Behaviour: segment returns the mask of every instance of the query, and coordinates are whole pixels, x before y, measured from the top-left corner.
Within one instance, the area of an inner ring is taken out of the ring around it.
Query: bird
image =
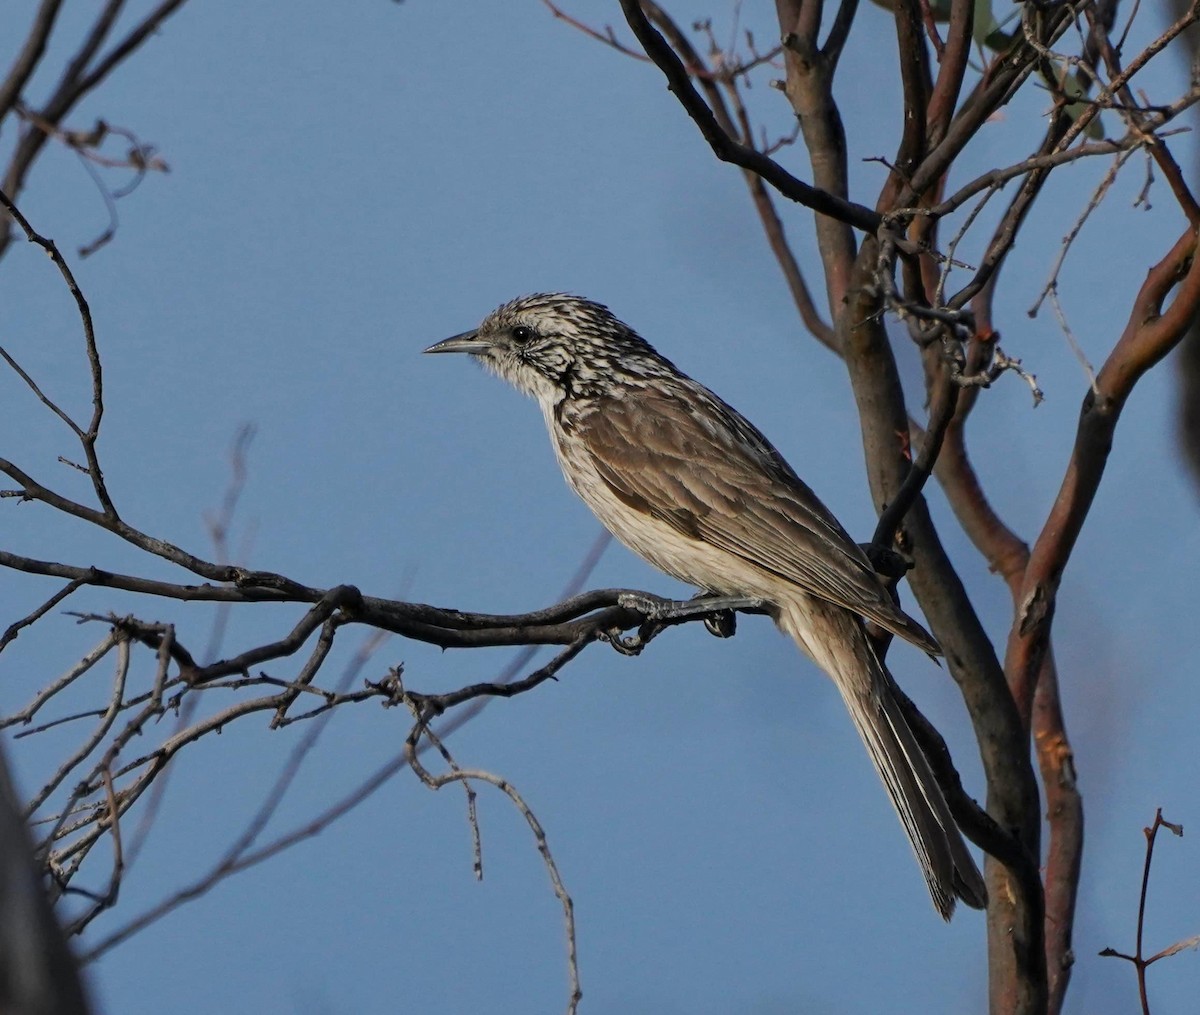
[[[987,908],[987,889],[928,761],[906,719],[895,683],[874,649],[865,625],[868,620],[936,657],[942,650],[926,628],[902,611],[858,544],[755,426],[706,387],[684,373],[602,304],[566,293],[538,293],[511,300],[487,315],[478,327],[431,345],[425,353],[465,353],[538,403],[566,482],[618,540],[658,569],[709,594],[760,599],[777,625],[834,683],[901,820],[937,911],[949,921],[958,899],[973,908]]]

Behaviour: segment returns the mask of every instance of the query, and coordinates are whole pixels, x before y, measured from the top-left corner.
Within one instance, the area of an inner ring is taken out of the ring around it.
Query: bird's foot
[[[672,600],[640,592],[627,592],[618,596],[618,605],[641,615],[646,619],[635,635],[608,639],[618,650],[630,654],[636,654],[664,627],[701,617],[707,630],[716,637],[727,638],[736,634],[736,610],[763,611],[768,605],[765,600],[750,597],[726,596],[703,592],[687,601]]]
[[[626,636],[619,630],[614,629],[600,634],[600,638],[608,643],[621,654],[629,656],[636,656],[640,654],[650,639],[642,635],[648,624],[644,624],[636,633]]]
[[[618,606],[640,614],[648,620],[656,620],[667,611],[679,605],[676,601],[646,593],[638,592],[624,592],[619,595],[617,601]]]

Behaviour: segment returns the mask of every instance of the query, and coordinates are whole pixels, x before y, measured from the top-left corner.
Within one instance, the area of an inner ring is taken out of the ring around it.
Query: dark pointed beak
[[[477,330],[471,330],[451,337],[438,342],[423,350],[424,353],[479,353],[491,348],[491,343],[479,336]]]

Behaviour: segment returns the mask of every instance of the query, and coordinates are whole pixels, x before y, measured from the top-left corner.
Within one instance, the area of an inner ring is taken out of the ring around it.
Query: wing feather
[[[642,387],[635,396],[598,402],[573,425],[602,481],[626,504],[655,517],[689,538],[702,540],[782,578],[806,592],[856,612],[931,653],[941,652],[936,642],[921,625],[897,608],[863,552],[831,513],[754,426],[701,385],[691,382],[677,393]]]

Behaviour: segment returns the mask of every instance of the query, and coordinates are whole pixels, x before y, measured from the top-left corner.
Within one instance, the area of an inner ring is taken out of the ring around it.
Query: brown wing
[[[811,594],[854,611],[933,654],[941,653],[938,644],[923,627],[896,607],[862,551],[836,519],[752,424],[706,389],[690,380],[670,394],[650,387],[640,388],[636,396],[599,402],[573,426],[603,481],[625,502],[650,513],[691,538],[703,540],[788,581]]]

